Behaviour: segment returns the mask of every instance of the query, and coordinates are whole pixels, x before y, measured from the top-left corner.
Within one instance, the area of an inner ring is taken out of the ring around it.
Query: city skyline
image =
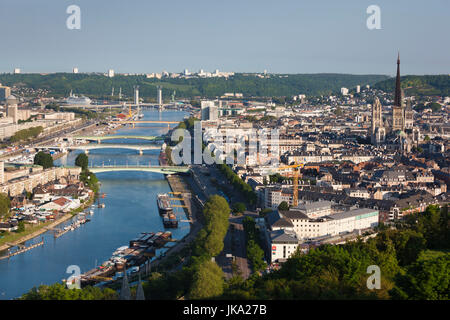
[[[365,23],[370,15],[365,12],[372,3],[365,1],[350,1],[343,3],[328,2],[320,4],[286,1],[281,4],[249,1],[245,3],[230,2],[223,4],[198,1],[189,4],[178,1],[171,1],[163,3],[136,1],[132,4],[115,1],[104,2],[72,1],[55,2],[48,0],[38,2],[5,0],[0,5],[0,26],[7,31],[0,69],[0,73],[9,73],[19,67],[22,73],[40,73],[71,72],[74,67],[78,67],[80,73],[103,72],[113,68],[116,73],[182,72],[185,68],[195,72],[199,70],[259,73],[263,72],[285,74],[313,73],[380,74],[392,75],[392,64],[396,58],[397,50],[402,53],[403,75],[414,74],[448,74],[450,70],[450,59],[446,53],[450,48],[445,39],[445,14],[450,7],[447,1],[435,1],[432,6],[416,1],[390,3],[386,1],[377,1],[381,11],[381,30],[369,30]],[[70,30],[65,26],[68,15],[65,10],[73,3],[81,8],[81,30]]]

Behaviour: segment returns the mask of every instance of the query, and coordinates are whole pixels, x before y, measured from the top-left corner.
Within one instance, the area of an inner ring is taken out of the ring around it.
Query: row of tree
[[[244,217],[243,224],[244,230],[246,234],[247,240],[247,257],[251,264],[254,271],[257,272],[261,271],[265,269],[267,265],[264,258],[264,251],[261,247],[261,243],[260,239],[259,232],[256,227],[256,224],[254,219],[250,217]]]
[[[216,256],[222,251],[224,238],[228,228],[228,221],[230,210],[228,203],[224,198],[217,195],[213,195],[208,199],[203,210],[204,218],[204,227],[199,232],[190,249],[189,260],[188,264],[179,271],[163,273],[153,273],[148,282],[143,285],[146,299],[177,299],[183,296],[193,299],[204,299],[218,297],[222,296],[225,285],[224,275],[222,270],[213,259]]]
[[[97,287],[88,286],[81,289],[68,289],[64,284],[58,283],[50,285],[41,285],[37,288],[35,287],[28,292],[21,296],[19,300],[118,300],[118,295],[116,291],[112,289],[108,288],[101,289]]]
[[[193,279],[191,287],[189,291],[189,298],[194,299],[202,299],[216,297],[222,295],[224,283],[224,277],[222,269],[211,259],[219,254],[223,250],[224,244],[224,239],[228,229],[229,223],[228,219],[231,211],[227,201],[223,197],[216,195],[212,195],[205,204],[203,211],[205,222],[204,228],[199,233],[196,239],[194,248],[191,269],[193,273]]]
[[[228,181],[229,182],[233,185],[233,187],[240,191],[244,196],[250,205],[252,205],[256,203],[257,198],[256,194],[253,190],[250,185],[245,182],[235,173],[233,171],[228,165],[224,164],[219,164],[217,165],[220,171],[224,174]]]
[[[16,132],[10,139],[10,141],[14,143],[17,142],[24,141],[33,138],[35,138],[44,131],[42,126],[38,126],[36,127],[32,127],[27,129],[23,129]]]
[[[0,194],[0,218],[2,218],[6,216],[10,211],[11,206],[11,202],[9,197],[7,194],[1,193]]]

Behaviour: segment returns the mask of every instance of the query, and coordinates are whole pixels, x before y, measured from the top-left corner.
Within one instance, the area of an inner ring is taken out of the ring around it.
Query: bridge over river
[[[93,141],[99,143],[102,141],[106,140],[123,139],[134,139],[138,140],[157,141],[164,140],[164,137],[158,136],[149,136],[129,135],[109,135],[105,136],[76,136],[72,138],[76,140],[80,140]]]
[[[106,164],[101,166],[94,166],[88,167],[89,171],[96,173],[109,172],[132,171],[148,172],[161,173],[167,175],[173,174],[186,173],[190,171],[190,166],[143,166],[135,165],[137,166],[127,165],[111,165],[107,166]]]
[[[60,146],[40,146],[39,149],[44,149],[63,150],[61,151],[70,150],[83,150],[87,155],[90,150],[105,149],[124,149],[137,150],[141,156],[144,150],[160,150],[161,146],[156,145],[142,144],[112,144],[108,143],[106,144],[94,144],[78,145],[66,146],[68,147]]]

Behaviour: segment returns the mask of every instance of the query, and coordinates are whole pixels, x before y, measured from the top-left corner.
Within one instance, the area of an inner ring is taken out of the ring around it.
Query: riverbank
[[[152,268],[154,268],[166,262],[170,259],[173,259],[174,255],[183,251],[196,237],[198,232],[201,230],[202,226],[201,219],[202,210],[192,198],[193,193],[188,183],[186,177],[178,175],[168,175],[166,178],[172,191],[176,194],[177,197],[182,196],[185,207],[183,208],[190,223],[190,231],[173,246],[168,249],[163,257],[153,260],[150,264]]]
[[[76,209],[71,212],[65,214],[59,218],[53,221],[46,222],[42,224],[36,226],[32,226],[21,234],[10,234],[4,238],[0,239],[0,243],[5,243],[0,246],[0,253],[12,247],[20,245],[22,243],[37,237],[42,234],[48,231],[66,221],[74,217],[75,214],[82,211],[91,205],[95,201],[95,196],[92,196],[89,200],[80,207]],[[8,238],[12,235],[12,239]],[[15,238],[18,237],[18,239]]]
[[[168,249],[163,256],[158,257],[149,263],[149,266],[139,272],[142,278],[148,271],[155,270],[162,270],[169,272],[176,270],[188,259],[186,259],[190,254],[190,246],[196,238],[198,233],[203,227],[202,220],[203,222],[202,209],[193,199],[192,196],[193,192],[189,183],[188,177],[180,175],[167,175],[166,179],[173,193],[175,193],[175,197],[182,197],[185,208],[186,215],[190,223],[190,231],[173,246]],[[121,280],[108,283],[104,285],[117,291],[120,286]],[[140,275],[136,274],[128,277],[129,283],[131,283],[138,281]]]

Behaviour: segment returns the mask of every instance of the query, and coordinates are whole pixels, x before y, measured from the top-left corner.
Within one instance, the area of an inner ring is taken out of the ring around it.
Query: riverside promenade
[[[43,226],[39,229],[33,232],[14,241],[6,243],[0,246],[0,252],[8,249],[9,248],[16,246],[24,242],[34,238],[42,234],[73,217],[70,213],[66,213],[66,214],[54,221],[47,225]]]
[[[70,213],[67,213],[53,221],[47,225],[42,226],[37,230],[16,240],[6,243],[0,246],[0,252],[1,252],[15,246],[34,238],[52,229],[62,223],[74,217],[74,215]],[[82,211],[93,203],[95,197],[91,197],[87,202],[80,207]]]

